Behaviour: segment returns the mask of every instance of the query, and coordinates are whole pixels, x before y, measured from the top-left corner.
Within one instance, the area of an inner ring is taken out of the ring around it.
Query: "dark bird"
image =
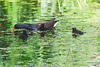
[[[39,23],[35,24],[31,24],[26,23],[22,24],[15,24],[13,28],[12,26],[13,31],[15,29],[22,29],[33,30],[37,30],[37,28],[42,24]]]
[[[53,28],[49,28],[45,27],[44,23],[42,23],[38,30],[42,31],[40,34],[41,37],[45,37],[43,36],[49,32],[53,32],[50,30],[53,30]],[[49,30],[49,31],[48,32],[48,30]]]
[[[59,20],[57,20],[56,22],[54,17],[53,19],[47,22],[44,22],[44,26],[47,28],[54,28],[57,24]]]
[[[72,34],[73,38],[75,38],[79,35],[76,34]]]
[[[34,30],[38,30],[38,29],[42,23],[38,23],[32,24],[25,23],[23,24],[15,24],[13,28],[12,26],[13,32],[14,30],[15,29],[23,29]],[[52,28],[56,26],[59,20],[55,21],[55,18],[53,18],[53,19],[47,22],[44,22],[44,26],[47,28]]]
[[[76,29],[76,27],[73,27],[72,29],[72,33],[77,34],[83,35],[84,33],[83,32]]]
[[[72,34],[73,32],[72,36],[75,38],[79,35],[83,35],[84,33],[83,32],[76,29],[76,27],[73,27],[72,30]]]
[[[48,28],[44,26],[44,23],[42,23],[40,27],[37,29],[41,31],[53,30],[53,28]]]
[[[28,35],[27,31],[25,30],[22,31],[24,32],[19,35],[19,38],[23,40],[23,42],[27,41]]]

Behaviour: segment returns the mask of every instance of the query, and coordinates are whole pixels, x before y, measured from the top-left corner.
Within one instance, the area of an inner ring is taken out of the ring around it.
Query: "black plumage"
[[[49,31],[54,29],[53,28],[49,28],[45,27],[44,23],[43,22],[40,27],[37,29],[43,32],[40,33],[41,38],[42,37],[44,37],[47,32],[48,29]]]
[[[24,41],[27,41],[28,35],[27,31],[25,30],[22,31],[24,32],[20,34],[19,37],[21,39]]]
[[[40,26],[42,23],[28,24],[30,23],[26,23],[22,24],[15,24],[13,28],[12,26],[13,32],[14,30],[15,29],[24,29],[33,30],[37,30]],[[47,28],[54,28],[57,24],[59,20],[55,21],[55,18],[53,18],[53,19],[47,22],[44,22],[44,26]]]
[[[31,24],[25,23],[23,24],[17,24],[15,25],[15,29],[22,29],[33,30],[37,30],[36,24]]]
[[[72,33],[81,35],[85,34],[81,31],[76,29],[76,27],[73,27],[72,29]]]
[[[48,28],[44,26],[44,23],[42,23],[40,27],[39,26],[38,30],[43,31],[49,30],[53,30],[53,28]]]

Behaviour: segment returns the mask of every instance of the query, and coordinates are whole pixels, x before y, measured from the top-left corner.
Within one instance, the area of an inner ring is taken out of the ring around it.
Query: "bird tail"
[[[55,23],[53,27],[55,27],[58,23],[59,20],[58,20],[56,21],[55,22]]]

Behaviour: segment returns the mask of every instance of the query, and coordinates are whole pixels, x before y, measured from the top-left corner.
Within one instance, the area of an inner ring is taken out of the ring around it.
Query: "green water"
[[[99,67],[100,65],[100,41],[100,10],[99,5],[95,5],[95,2],[94,4],[95,6],[89,4],[87,5],[90,5],[83,9],[78,8],[74,8],[70,7],[70,3],[69,2],[69,7],[60,6],[60,4],[61,2],[55,0],[54,2],[47,3],[46,0],[45,1],[41,0],[41,2],[36,0],[31,0],[27,1],[27,0],[24,1],[20,0],[21,1],[12,0],[8,1],[2,0],[0,2],[0,67],[86,67],[95,66]],[[36,34],[28,36],[27,41],[23,42],[24,41],[18,38],[20,33],[22,33],[22,32],[21,30],[14,30],[17,31],[21,31],[21,32],[18,32],[18,34],[13,34],[11,28],[12,27],[16,24],[19,23],[33,23],[46,22],[50,20],[55,17],[57,21],[58,19],[60,20],[56,27],[54,35],[47,33],[44,37],[40,37],[40,35],[36,30],[35,33]],[[77,29],[82,30],[80,31],[87,32],[83,34],[85,35],[81,35],[76,38],[73,38],[72,35],[72,27],[77,27]]]

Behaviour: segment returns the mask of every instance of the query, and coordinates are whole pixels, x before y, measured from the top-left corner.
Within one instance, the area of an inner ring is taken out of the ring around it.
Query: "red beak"
[[[15,26],[10,29],[13,29],[12,33],[16,33],[14,32]]]
[[[12,27],[12,28],[14,32],[15,27],[16,26]]]
[[[76,28],[77,27],[73,27],[72,29]]]

